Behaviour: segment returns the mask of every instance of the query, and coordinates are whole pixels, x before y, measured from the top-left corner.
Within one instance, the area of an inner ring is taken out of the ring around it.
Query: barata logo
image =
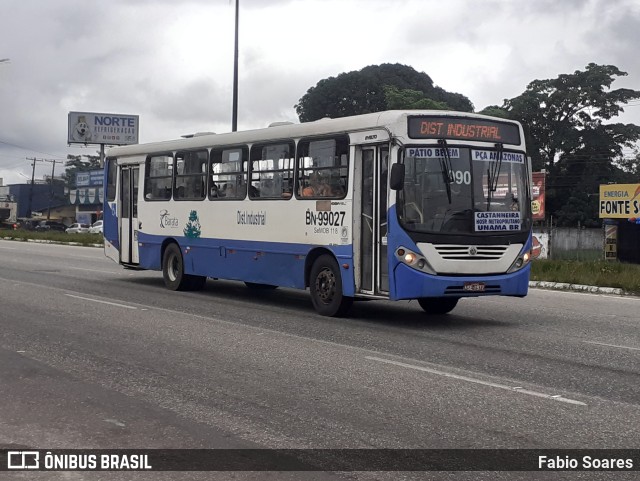
[[[7,468],[10,470],[39,469],[39,452],[35,451],[8,451],[7,456]]]
[[[175,228],[179,227],[179,222],[178,218],[170,217],[169,213],[166,209],[160,210],[160,228]]]

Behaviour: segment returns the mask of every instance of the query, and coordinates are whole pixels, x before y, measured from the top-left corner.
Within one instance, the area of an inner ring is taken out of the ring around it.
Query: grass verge
[[[629,293],[640,295],[640,265],[601,260],[596,261],[544,260],[534,260],[532,263],[531,280],[538,281],[559,282],[604,287],[620,288]]]
[[[103,244],[103,239],[101,234],[69,234],[62,232],[39,232],[23,230],[0,230],[0,238],[5,238],[22,241],[35,240],[46,241],[58,243],[76,243],[87,246],[95,244]]]

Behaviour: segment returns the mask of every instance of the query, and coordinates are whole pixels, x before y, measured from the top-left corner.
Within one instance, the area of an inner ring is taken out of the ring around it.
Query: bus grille
[[[497,260],[501,259],[509,247],[505,245],[486,245],[476,246],[454,245],[434,245],[434,247],[442,259],[451,260],[472,260],[476,261],[481,260]]]

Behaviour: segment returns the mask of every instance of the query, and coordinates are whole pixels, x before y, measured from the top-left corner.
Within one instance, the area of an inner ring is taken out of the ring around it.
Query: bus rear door
[[[121,169],[120,196],[120,204],[121,208],[120,217],[120,261],[122,264],[133,265],[139,264],[138,238],[138,197],[139,165],[123,165]]]

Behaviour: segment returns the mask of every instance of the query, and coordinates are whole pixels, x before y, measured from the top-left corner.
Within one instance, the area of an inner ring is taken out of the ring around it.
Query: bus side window
[[[167,200],[171,199],[171,187],[173,180],[173,156],[169,154],[162,154],[160,155],[153,155],[148,158],[146,164],[145,175],[144,196],[145,200]]]
[[[298,145],[297,156],[297,176],[295,184],[298,197],[307,198],[344,198],[346,194],[348,185],[349,147],[349,140],[347,136],[343,135],[325,139],[301,140]]]
[[[200,151],[177,152],[176,159],[174,187],[174,199],[179,200],[203,200],[205,196],[206,170],[208,153],[205,149]]]
[[[264,144],[252,146],[250,160],[251,186],[249,190],[250,198],[255,199],[275,199],[286,200],[292,197],[291,181],[293,177],[294,157],[295,146],[292,140],[285,143]]]
[[[246,190],[247,178],[246,165],[248,161],[248,148],[245,146],[239,146],[222,149],[212,150],[209,171],[209,179],[210,183],[209,192],[209,200],[240,200],[246,198]]]

